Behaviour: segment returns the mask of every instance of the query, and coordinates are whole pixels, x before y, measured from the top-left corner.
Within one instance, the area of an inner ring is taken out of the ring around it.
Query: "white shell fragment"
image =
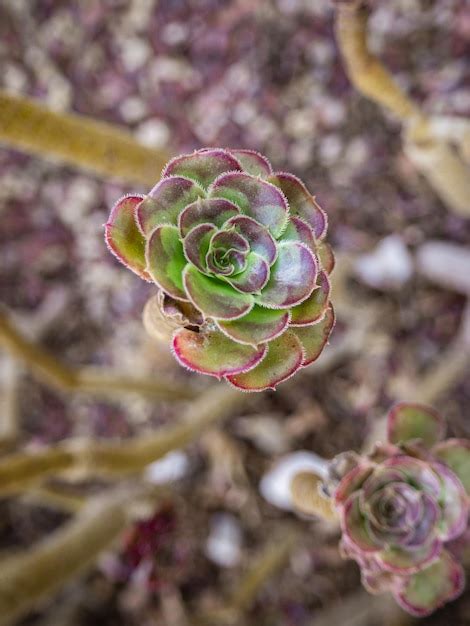
[[[383,290],[391,290],[398,289],[404,285],[411,277],[413,273],[413,263],[412,258],[406,246],[401,238],[397,235],[391,235],[382,240],[372,252],[359,256],[355,263],[355,270],[358,276],[363,282],[372,287]]]
[[[286,455],[278,460],[268,473],[265,474],[260,483],[260,493],[270,503],[279,508],[286,510],[294,510],[290,487],[293,477],[298,473],[302,471],[311,471],[322,477],[326,477],[328,463],[316,454],[306,451],[299,451],[294,453]]]

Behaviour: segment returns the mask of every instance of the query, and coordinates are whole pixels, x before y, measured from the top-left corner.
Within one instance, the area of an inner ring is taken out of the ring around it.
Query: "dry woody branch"
[[[466,121],[445,117],[442,122],[439,118],[429,119],[403,91],[377,57],[370,51],[367,40],[368,9],[362,0],[356,0],[352,2],[338,4],[335,27],[337,40],[343,57],[350,80],[360,93],[389,110],[402,122],[404,130],[404,146],[407,156],[422,173],[447,207],[459,215],[470,216],[470,179],[468,175],[468,138],[470,130]]]
[[[170,156],[166,153],[151,149],[138,143],[131,134],[120,128],[107,123],[97,121],[75,114],[56,113],[32,100],[11,94],[5,91],[0,91],[0,141],[12,147],[44,157],[53,157],[73,166],[85,169],[99,175],[147,185],[152,183]]]

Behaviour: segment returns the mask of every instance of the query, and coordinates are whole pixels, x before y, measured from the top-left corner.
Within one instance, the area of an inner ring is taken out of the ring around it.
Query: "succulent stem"
[[[39,346],[31,342],[20,333],[6,316],[0,313],[0,345],[13,355],[21,359],[48,384],[68,392],[78,392],[106,395],[118,393],[135,393],[163,399],[176,401],[193,398],[196,394],[189,385],[179,385],[169,381],[152,379],[139,379],[90,368],[75,368],[62,363]]]
[[[25,494],[23,499],[28,502],[47,507],[67,513],[74,514],[82,510],[87,504],[87,499],[79,495],[69,493],[55,485],[38,485]]]
[[[7,451],[13,446],[18,436],[18,405],[17,398],[19,374],[19,366],[8,354],[0,358],[0,376],[2,380],[0,387],[0,453]]]
[[[465,155],[468,151],[468,126],[466,130],[466,139],[461,140],[461,155],[452,145],[453,137],[447,117],[444,132],[443,125],[427,119],[417,106],[403,91],[380,61],[369,49],[367,41],[367,29],[368,11],[363,0],[355,0],[348,3],[339,3],[336,13],[336,36],[350,80],[360,93],[392,112],[405,126],[405,150],[408,157],[426,178],[444,203],[458,215],[469,216],[470,180],[467,175],[468,167],[465,163]]]
[[[79,115],[53,112],[33,100],[14,95],[0,90],[0,141],[18,149],[42,156],[55,157],[71,165],[90,170],[95,174],[148,185],[152,183],[170,155],[164,152],[146,147],[138,143],[131,134],[116,126]]]
[[[159,344],[168,346],[169,347],[173,333],[179,326],[176,324],[172,324],[168,319],[164,317],[160,306],[158,296],[154,295],[146,303],[142,315],[144,327],[149,336],[156,340]]]
[[[468,322],[464,319],[461,330],[456,338],[441,355],[437,363],[426,371],[419,379],[400,381],[390,391],[395,398],[405,398],[409,401],[430,405],[434,404],[436,400],[447,392],[461,379],[470,366],[470,353],[467,336],[468,332],[466,326]],[[374,420],[369,434],[363,445],[363,452],[369,452],[377,441],[384,441],[386,437],[386,428],[387,420],[386,415]],[[464,315],[468,316],[468,309]]]
[[[65,583],[71,580],[91,566],[101,552],[110,546],[129,522],[129,504],[138,499],[151,496],[149,488],[125,489],[121,488],[113,492],[93,498],[73,520],[38,544],[17,555],[5,559],[0,566],[0,625],[7,624],[25,614],[39,602],[49,597]]]
[[[342,626],[361,626],[372,622],[376,617],[380,617],[380,623],[389,626],[397,623],[393,621],[403,616],[404,620],[408,618],[393,600],[391,596],[382,594],[374,596],[362,590],[358,592],[350,595],[340,602],[336,603],[332,606],[328,606],[325,610],[316,614],[315,619],[307,626],[331,626],[331,624],[339,624]]]
[[[4,457],[0,462],[0,493],[12,493],[22,491],[39,482],[48,476],[71,472],[77,473],[81,477],[85,475],[116,476],[137,473],[172,450],[183,447],[192,441],[202,432],[229,415],[232,410],[246,402],[248,398],[246,394],[217,385],[202,394],[186,410],[180,423],[175,426],[163,427],[153,434],[147,434],[121,443],[97,443],[85,440],[69,440],[36,452],[20,452]]]
[[[238,612],[243,611],[250,607],[259,591],[269,578],[275,574],[285,563],[289,557],[299,537],[299,533],[291,529],[289,531],[285,531],[269,544],[248,571],[232,595],[230,602],[231,607]]]
[[[296,509],[301,512],[308,515],[316,515],[328,521],[337,521],[337,516],[330,500],[320,494],[319,487],[323,479],[310,471],[304,471],[295,475],[291,483],[292,500]]]
[[[255,600],[257,595],[268,579],[275,575],[285,564],[299,538],[299,533],[290,528],[279,533],[276,538],[272,540],[251,566],[238,583],[230,598],[223,607],[212,612],[197,616],[192,623],[196,626],[200,626],[208,624],[226,625],[237,623],[241,614],[248,610]]]
[[[351,82],[364,95],[390,110],[402,121],[407,121],[413,117],[422,115],[417,107],[400,88],[383,64],[369,51],[367,40],[367,32],[368,12],[361,0],[348,3],[340,3],[337,10],[335,27],[337,40],[341,50]]]

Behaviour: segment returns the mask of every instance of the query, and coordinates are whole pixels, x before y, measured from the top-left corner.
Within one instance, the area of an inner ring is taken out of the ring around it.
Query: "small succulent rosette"
[[[335,259],[325,239],[328,218],[301,181],[290,173],[274,173],[268,160],[252,150],[204,149],[172,159],[164,168],[161,179],[147,196],[127,195],[115,203],[106,227],[106,240],[109,248],[119,260],[141,277],[156,284],[159,289],[161,312],[177,328],[171,341],[175,356],[182,365],[197,372],[225,379],[241,390],[256,391],[272,388],[315,360],[322,352],[334,324],[334,315],[330,300],[330,274]]]
[[[384,444],[377,444],[370,455],[362,457],[349,453],[337,456],[330,465],[330,480],[325,483],[326,491],[330,493],[339,516],[342,530],[341,548],[344,556],[356,560],[360,567],[364,586],[372,593],[391,591],[398,603],[408,612],[417,616],[425,616],[460,594],[464,586],[464,571],[453,553],[457,538],[466,539],[470,499],[470,441],[454,439],[442,440],[445,428],[442,418],[430,408],[414,404],[399,404],[392,409],[388,416],[388,441]]]

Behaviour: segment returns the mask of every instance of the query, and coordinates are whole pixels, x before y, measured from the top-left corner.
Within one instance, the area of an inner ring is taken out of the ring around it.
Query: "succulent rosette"
[[[115,203],[106,227],[106,240],[110,249],[120,261],[144,279],[155,283],[159,289],[162,314],[176,324],[171,346],[178,361],[191,370],[225,379],[242,390],[257,391],[272,388],[315,360],[320,354],[334,325],[334,315],[330,300],[330,275],[335,259],[326,241],[327,217],[301,181],[291,173],[274,173],[268,160],[252,150],[204,149],[172,159],[164,168],[161,179],[147,196],[129,194]]]
[[[399,404],[392,409],[388,416],[388,443],[377,445],[371,454],[366,457],[357,456],[334,486],[332,496],[339,515],[342,531],[341,547],[345,557],[355,559],[361,567],[363,584],[371,592],[391,591],[399,604],[411,614],[419,616],[427,615],[443,604],[455,598],[463,590],[465,572],[445,545],[462,536],[467,528],[469,511],[470,467],[470,441],[453,439],[441,441],[444,434],[444,422],[436,412],[424,406],[412,404]],[[337,466],[346,466],[342,454]]]

